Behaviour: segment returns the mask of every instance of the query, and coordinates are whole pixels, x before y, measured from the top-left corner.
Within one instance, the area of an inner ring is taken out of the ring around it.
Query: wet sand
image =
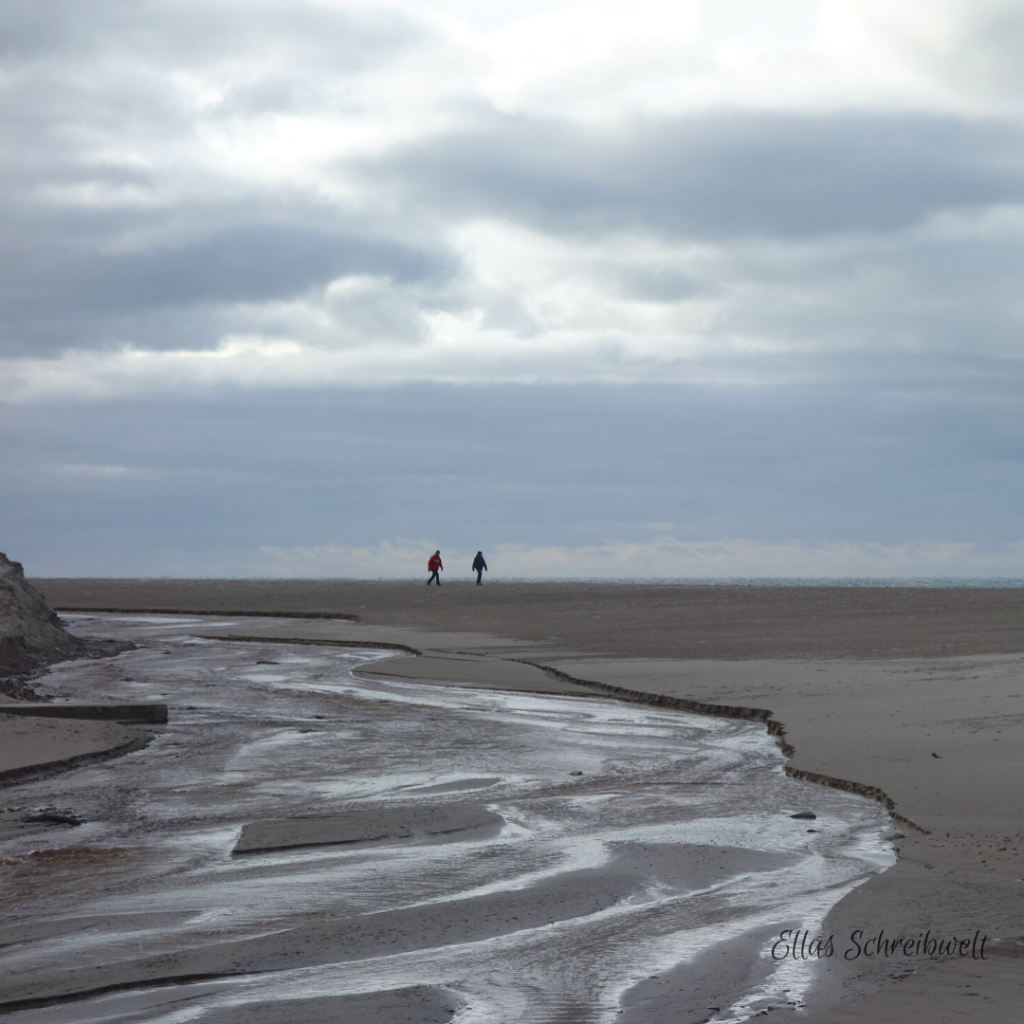
[[[146,745],[150,734],[115,722],[45,719],[3,713],[4,704],[0,703],[0,785],[8,785],[51,772],[98,761],[113,754],[140,749]]]
[[[782,754],[759,723],[691,715],[603,698],[524,693],[353,676],[357,667],[385,667],[380,655],[343,646],[194,640],[197,627],[239,628],[235,621],[75,616],[75,628],[129,636],[139,646],[114,661],[60,664],[41,685],[57,702],[67,695],[124,702],[167,696],[169,723],[143,753],[17,789],[19,804],[63,802],[82,823],[40,822],[5,841],[0,889],[5,945],[0,951],[0,1012],[18,1024],[82,1021],[157,1021],[234,1019],[243,1004],[278,1022],[307,1011],[298,1001],[325,995],[395,1000],[397,991],[429,985],[473,1004],[466,1023],[610,1020],[626,1005],[635,1021],[670,1005],[676,1021],[704,1021],[709,1001],[727,1008],[764,982],[766,1000],[797,998],[807,980],[799,965],[780,982],[759,949],[778,922],[816,924],[845,890],[892,863],[885,812],[867,800],[785,777]],[[819,816],[812,822],[791,816],[810,802]]]
[[[844,898],[825,924],[840,938],[853,930],[985,932],[991,939],[988,960],[909,958],[825,962],[809,1008],[813,1020],[936,1021],[975,1019],[1015,1021],[1024,1002],[1024,948],[1014,942],[1024,936],[1024,761],[1024,591],[489,584],[484,587],[447,583],[440,592],[413,583],[356,583],[321,581],[41,581],[35,583],[55,607],[316,613],[357,618],[245,622],[246,633],[266,637],[405,645],[422,654],[389,664],[390,674],[448,684],[487,682],[504,689],[587,688],[541,670],[552,667],[574,678],[694,702],[766,709],[784,728],[794,770],[881,789],[904,819],[899,864]],[[228,632],[211,619],[205,630],[212,636]]]

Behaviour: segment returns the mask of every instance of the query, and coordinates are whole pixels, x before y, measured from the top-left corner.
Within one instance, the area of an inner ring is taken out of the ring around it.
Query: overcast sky
[[[450,575],[467,576],[473,552],[483,547],[494,576],[647,577],[1024,576],[1024,5],[1016,0],[675,0],[671,3],[377,2],[230,0],[4,0],[0,27],[0,547],[35,575],[418,576],[438,546]]]

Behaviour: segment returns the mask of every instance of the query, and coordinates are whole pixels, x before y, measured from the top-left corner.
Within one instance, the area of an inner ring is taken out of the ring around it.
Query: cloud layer
[[[0,31],[0,374],[7,529],[41,553],[45,526],[81,538],[82,572],[110,563],[124,539],[102,517],[138,534],[124,565],[155,573],[240,543],[217,571],[260,572],[288,564],[360,565],[415,538],[474,549],[480,531],[522,566],[561,561],[579,576],[629,550],[637,563],[673,562],[675,575],[713,573],[712,544],[728,543],[734,576],[785,563],[840,569],[874,550],[901,572],[955,564],[970,573],[1019,540],[1024,483],[1020,445],[1024,248],[1024,13],[1012,0],[818,0],[585,3],[232,2],[9,0]],[[441,499],[434,519],[419,499],[436,478],[409,465],[448,465],[468,507]],[[323,483],[332,473],[352,484],[367,506]],[[300,510],[271,479],[309,497]],[[662,541],[643,533],[650,522],[670,524]]]
[[[765,348],[816,352],[957,350],[1018,357],[1024,149],[1020,82],[1003,56],[1023,23],[1013,4],[908,4],[897,14],[876,3],[789,2],[767,18],[739,2],[681,5],[667,23],[661,7],[503,5],[500,15],[477,5],[332,4],[100,2],[91,5],[10,3],[6,13],[0,105],[5,127],[0,351],[32,394],[46,389],[48,363],[88,350],[104,354],[75,373],[120,376],[119,352],[223,352],[238,340],[290,346],[273,375],[290,384],[330,378],[484,380],[693,379],[704,363]],[[226,363],[245,382],[244,358]]]

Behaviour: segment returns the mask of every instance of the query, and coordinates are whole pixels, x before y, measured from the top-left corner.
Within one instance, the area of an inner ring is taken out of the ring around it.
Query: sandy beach
[[[403,656],[358,670],[365,677],[554,694],[619,692],[623,699],[710,710],[765,722],[784,745],[791,777],[846,786],[882,802],[896,816],[898,864],[855,889],[833,909],[824,925],[846,948],[849,935],[985,934],[987,957],[832,957],[819,962],[802,1019],[895,1021],[1016,1020],[1024,1000],[1024,881],[1024,801],[1019,783],[1024,761],[1024,591],[983,589],[690,587],[563,584],[447,584],[439,591],[413,583],[199,581],[38,580],[34,583],[56,609],[207,613],[234,617],[227,628],[213,614],[201,634],[341,645],[378,644]],[[630,1010],[639,1021],[674,1012],[664,992],[651,991],[645,1007]],[[785,1020],[793,1011],[779,1007],[772,1018]]]

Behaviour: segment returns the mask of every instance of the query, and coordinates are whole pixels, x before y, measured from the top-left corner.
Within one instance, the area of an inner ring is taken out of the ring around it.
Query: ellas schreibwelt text
[[[933,936],[929,930],[912,936],[887,936],[884,929],[870,935],[862,929],[856,929],[850,934],[848,943],[842,951],[843,959],[856,960],[861,958],[926,956],[967,957],[986,960],[985,946],[989,938],[977,930],[971,938],[961,938],[954,936]],[[812,938],[808,930],[784,930],[770,949],[773,960],[793,959],[806,960],[832,957],[837,950],[833,934],[826,937],[819,935]]]

